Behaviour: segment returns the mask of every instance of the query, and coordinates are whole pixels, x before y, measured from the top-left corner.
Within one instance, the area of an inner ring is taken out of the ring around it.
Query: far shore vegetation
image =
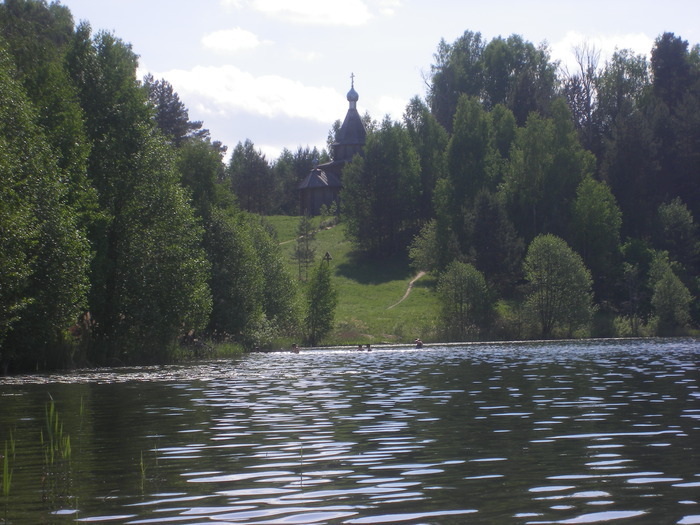
[[[267,159],[249,139],[231,146],[231,154],[200,122],[190,121],[187,109],[167,79],[137,78],[138,51],[115,35],[75,21],[67,6],[45,0],[4,0],[0,10],[0,374],[68,367],[155,363],[301,346],[424,342],[697,335],[700,324],[700,180],[700,47],[669,31],[658,36],[648,57],[621,48],[605,63],[592,46],[577,49],[578,69],[566,70],[552,60],[547,46],[531,44],[518,35],[487,40],[470,29],[453,42],[437,41],[425,99],[413,97],[400,121],[363,114],[366,139],[363,151],[343,167],[340,199],[316,217],[300,216],[298,185],[315,166],[331,161],[340,121],[329,124],[328,150],[291,145],[276,159]]]

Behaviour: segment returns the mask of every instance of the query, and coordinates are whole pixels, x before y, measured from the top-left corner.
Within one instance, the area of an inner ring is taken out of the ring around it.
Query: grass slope
[[[335,319],[335,330],[325,340],[325,344],[349,344],[390,342],[401,343],[412,342],[417,336],[429,341],[434,332],[438,306],[434,291],[435,279],[427,275],[416,281],[409,296],[401,304],[391,307],[401,300],[416,274],[410,267],[408,259],[404,257],[377,261],[361,260],[354,256],[351,243],[345,237],[344,225],[340,224],[331,228],[319,230],[316,235],[316,264],[320,263],[322,257],[327,251],[332,257],[331,264],[335,285],[339,293]],[[300,217],[273,216],[264,218],[275,230],[286,260],[293,275],[299,275],[298,264],[291,258],[296,242],[296,231]],[[320,218],[314,218],[314,226],[320,225]]]

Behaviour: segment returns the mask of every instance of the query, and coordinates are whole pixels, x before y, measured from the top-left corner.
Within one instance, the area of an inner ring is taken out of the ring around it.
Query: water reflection
[[[339,349],[252,355],[235,362],[219,361],[200,365],[88,371],[38,377],[7,378],[0,388],[0,445],[12,435],[18,444],[11,493],[5,502],[10,522],[203,523],[307,524],[316,523],[657,523],[700,523],[700,392],[698,385],[700,345],[694,340],[651,341],[445,346],[420,350],[376,347],[370,354]],[[71,459],[51,485],[37,480],[48,477],[38,437],[49,392],[56,402],[73,447]]]

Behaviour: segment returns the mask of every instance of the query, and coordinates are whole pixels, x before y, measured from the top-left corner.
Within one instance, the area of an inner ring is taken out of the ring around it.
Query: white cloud
[[[406,107],[409,101],[399,97],[385,96],[381,96],[375,104],[373,109],[377,111],[370,112],[375,120],[382,120],[386,114],[390,115],[391,119],[397,121],[401,121]]]
[[[281,117],[299,118],[312,121],[326,123],[333,122],[345,104],[335,90],[327,87],[308,86],[298,81],[275,75],[255,76],[231,65],[216,67],[198,66],[190,70],[172,70],[154,76],[167,78],[183,100],[195,100],[199,110],[206,114],[217,115],[230,115],[244,113],[272,118]]]
[[[401,0],[376,0],[380,13],[387,16],[393,16],[398,8],[401,7]]]
[[[271,17],[298,24],[313,25],[359,26],[367,23],[372,17],[368,7],[362,0],[248,0],[245,4],[253,9]],[[241,8],[244,4],[244,0],[221,0],[222,5],[226,7]],[[394,3],[397,0],[381,0]]]
[[[649,55],[654,43],[654,39],[642,33],[633,33],[618,35],[598,35],[588,36],[576,31],[568,31],[562,40],[551,45],[552,58],[561,61],[562,67],[567,67],[571,71],[577,69],[574,51],[576,47],[586,44],[600,53],[600,68],[604,65],[605,61],[611,58],[615,50],[629,49],[638,54]]]
[[[316,62],[322,59],[324,55],[315,50],[309,51],[304,51],[297,49],[291,49],[291,56],[296,60],[309,63]]]
[[[205,35],[202,39],[202,43],[205,49],[215,50],[214,51],[235,53],[239,51],[253,49],[259,47],[263,42],[252,32],[239,28],[233,28],[233,29],[217,31]]]

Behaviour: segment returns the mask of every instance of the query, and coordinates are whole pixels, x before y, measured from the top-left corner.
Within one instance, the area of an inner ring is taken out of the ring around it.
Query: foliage
[[[527,299],[528,306],[536,317],[542,338],[548,338],[555,334],[555,330],[560,330],[570,338],[575,330],[586,327],[590,321],[593,310],[592,306],[591,277],[580,256],[569,247],[562,239],[550,234],[537,236],[529,245],[524,264],[525,276],[529,283],[530,290]]]
[[[419,160],[408,133],[402,125],[386,118],[382,123],[380,129],[368,135],[363,156],[356,156],[343,172],[344,187],[341,196],[348,235],[358,251],[374,257],[386,256],[402,252],[417,231],[419,222],[416,212],[420,195],[420,171]]]
[[[571,225],[572,229],[571,237],[573,246],[582,257],[584,263],[597,278],[596,288],[599,297],[610,298],[609,291],[614,280],[614,269],[620,267],[618,263],[620,243],[620,232],[622,221],[622,216],[614,197],[605,183],[594,180],[590,177],[586,177],[578,187],[576,199],[573,204]]]
[[[263,317],[263,307],[261,299],[263,284],[262,268],[257,263],[257,255],[250,230],[245,227],[247,221],[240,213],[234,214],[225,210],[214,209],[205,230],[204,243],[211,268],[209,284],[212,291],[213,303],[208,329],[216,339],[225,339],[231,337],[235,340],[246,339],[246,334],[259,327]]]
[[[685,328],[690,318],[689,313],[689,306],[692,298],[688,289],[675,274],[666,252],[660,252],[655,255],[649,273],[650,282],[653,293],[651,301],[658,324],[657,331],[660,335],[674,335]]]
[[[299,280],[306,280],[308,277],[308,270],[314,260],[316,251],[314,240],[315,240],[316,231],[311,221],[310,217],[306,215],[302,215],[299,220],[296,233],[295,249],[292,258],[298,262],[298,276]]]
[[[153,106],[155,114],[154,119],[159,130],[176,146],[180,146],[189,137],[208,137],[208,130],[202,130],[202,122],[190,122],[187,109],[173,89],[172,85],[164,79],[156,80],[150,73],[144,77],[143,84],[148,94],[148,99]]]
[[[227,176],[230,181],[232,191],[236,196],[242,208],[247,211],[263,214],[272,212],[274,191],[272,171],[265,157],[254,145],[249,139],[242,143],[238,143],[234,150],[227,169]]]
[[[77,28],[73,45],[67,56],[68,68],[76,85],[81,105],[86,116],[85,125],[92,148],[89,160],[89,171],[92,183],[97,188],[105,220],[92,228],[91,238],[96,254],[92,270],[90,310],[95,321],[97,339],[101,344],[94,346],[93,358],[99,361],[152,361],[167,358],[167,347],[178,335],[204,326],[211,306],[210,293],[207,284],[208,267],[201,245],[202,233],[174,169],[175,156],[159,135],[155,134],[145,91],[140,88],[135,76],[137,59],[129,47],[109,34],[101,33],[91,40],[89,27],[82,25]]]
[[[554,232],[563,237],[566,233],[564,226],[571,221],[571,204],[575,198],[577,188],[586,175],[592,173],[596,161],[590,153],[582,149],[573,126],[568,108],[560,100],[552,106],[553,117],[546,119],[535,113],[531,114],[524,128],[519,129],[511,154],[511,168],[501,188],[509,208],[513,222],[518,226],[520,235],[528,242],[541,232]]]
[[[437,224],[434,219],[426,224],[414,238],[409,248],[409,256],[413,268],[419,271],[435,271],[439,269],[439,260],[437,256],[439,250],[437,236]]]
[[[71,188],[64,180],[41,128],[37,124],[38,116],[22,89],[12,78],[13,70],[5,53],[0,51],[0,132],[0,170],[3,182],[0,192],[0,235],[3,245],[0,261],[0,349],[10,348],[6,355],[25,365],[49,361],[49,347],[62,343],[64,331],[75,319],[85,303],[88,284],[87,273],[90,256],[87,240],[80,226],[80,215],[68,196]],[[56,361],[62,361],[66,356],[56,357]]]
[[[440,276],[437,288],[441,303],[441,318],[442,328],[449,340],[463,341],[477,339],[488,330],[493,311],[493,301],[484,276],[472,265],[454,261]]]
[[[307,343],[313,346],[317,344],[332,330],[338,298],[338,294],[331,278],[330,266],[328,261],[321,261],[310,277],[306,293],[306,303],[307,309],[304,323],[305,327],[305,336]]]
[[[332,253],[340,323],[322,337],[333,342],[388,340],[435,335],[439,295],[434,293],[437,275],[462,264],[477,289],[483,280],[498,298],[498,314],[467,322],[459,337],[585,335],[591,312],[590,278],[608,332],[645,335],[682,333],[700,323],[700,246],[696,222],[700,214],[697,167],[700,163],[700,48],[669,32],[658,36],[648,58],[621,48],[603,64],[596,49],[585,45],[577,50],[578,68],[558,75],[546,45],[536,46],[517,35],[489,40],[468,30],[452,43],[440,41],[427,79],[428,97],[411,99],[401,123],[362,117],[368,136],[364,151],[343,170],[342,216],[325,217],[335,228],[318,231],[314,251]],[[211,138],[200,122],[190,122],[186,106],[166,79],[136,78],[138,58],[130,46],[111,33],[93,34],[87,22],[75,27],[68,7],[42,0],[8,0],[0,5],[0,243],[0,347],[4,366],[32,369],[84,362],[107,363],[169,360],[178,357],[175,340],[210,337],[235,346],[271,345],[299,335],[301,298],[294,275],[315,258],[310,235],[319,223],[290,218],[279,240],[259,218],[246,214],[298,213],[298,184],[316,164],[330,160],[325,150],[298,147],[269,162],[249,139],[236,145],[228,166],[223,165],[224,146]],[[407,251],[416,270],[434,272],[416,282],[407,301],[400,301],[415,273],[408,268]],[[341,127],[339,120],[329,132],[330,145]],[[523,267],[524,243],[531,242]]]

